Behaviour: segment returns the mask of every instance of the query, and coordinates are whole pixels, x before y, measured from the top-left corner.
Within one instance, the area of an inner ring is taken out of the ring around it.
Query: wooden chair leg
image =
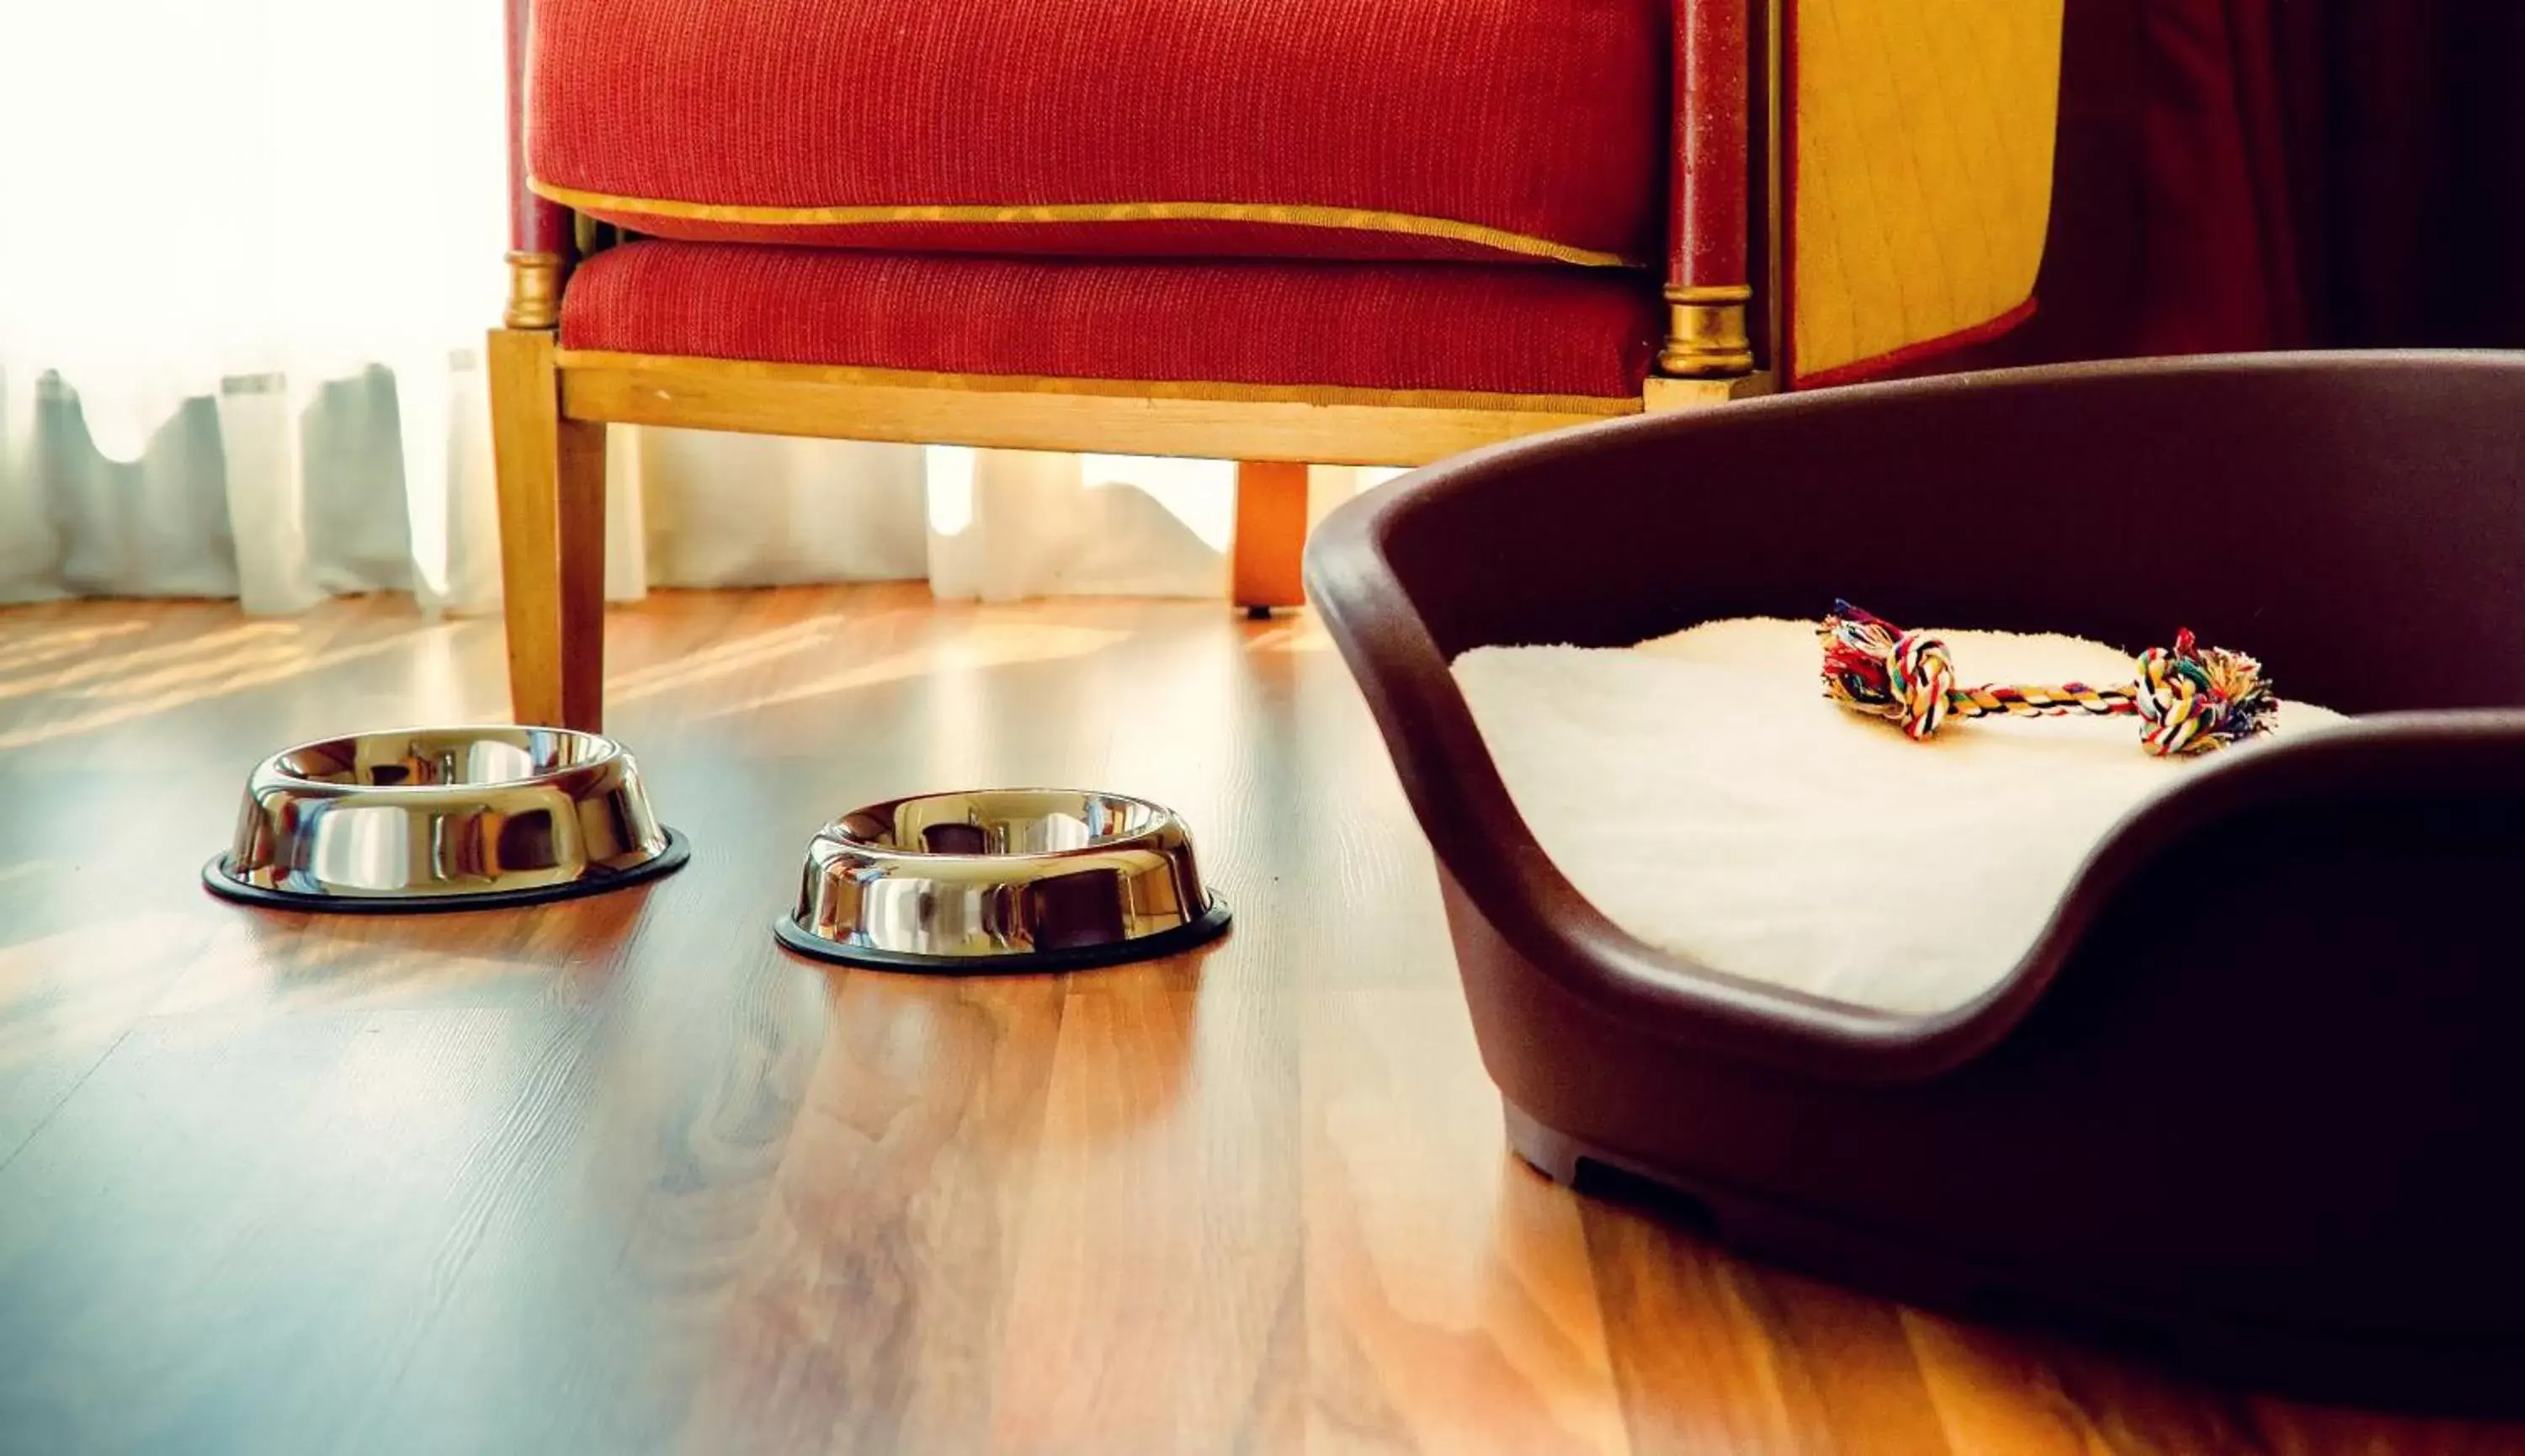
[[[1271,609],[1303,605],[1302,561],[1308,523],[1308,467],[1301,463],[1242,462],[1238,469],[1235,527],[1232,551],[1232,600],[1254,617],[1267,616]]]
[[[562,416],[554,334],[549,330],[499,329],[490,333],[488,360],[501,528],[506,629],[514,717],[518,723],[600,731],[602,725],[605,537],[605,426]]]

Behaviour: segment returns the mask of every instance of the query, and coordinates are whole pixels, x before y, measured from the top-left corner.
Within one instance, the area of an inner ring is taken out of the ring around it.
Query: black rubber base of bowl
[[[690,860],[691,843],[682,833],[667,828],[668,846],[657,858],[625,871],[555,885],[466,894],[418,895],[406,897],[339,895],[276,890],[239,883],[227,876],[225,853],[212,859],[201,872],[205,888],[219,897],[262,908],[307,913],[375,915],[429,914],[520,908],[611,892],[659,879],[683,867]]]
[[[1226,932],[1232,918],[1227,903],[1213,892],[1208,912],[1199,919],[1172,929],[1114,943],[993,956],[941,956],[893,952],[850,946],[809,933],[798,926],[791,915],[783,914],[773,922],[774,936],[789,950],[805,957],[858,968],[930,975],[1007,975],[1077,971],[1160,958],[1206,943]]]

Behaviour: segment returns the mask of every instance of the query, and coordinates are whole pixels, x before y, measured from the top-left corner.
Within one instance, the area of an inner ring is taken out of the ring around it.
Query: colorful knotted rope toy
[[[1990,716],[2136,715],[2147,723],[2142,741],[2151,754],[2164,756],[2206,752],[2267,731],[2277,703],[2257,660],[2242,653],[2199,646],[2189,629],[2179,633],[2172,650],[2152,648],[2136,659],[2137,680],[2132,684],[2094,688],[2086,684],[1956,686],[1955,665],[1945,641],[1927,633],[1905,630],[1839,600],[1818,628],[1824,655],[1822,678],[1826,696],[1850,709],[1897,723],[1915,742],[1932,736],[1950,720]]]

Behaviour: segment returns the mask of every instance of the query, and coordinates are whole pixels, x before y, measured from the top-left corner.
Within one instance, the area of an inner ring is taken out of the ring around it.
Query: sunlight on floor
[[[22,670],[0,661],[0,699],[31,696],[97,684],[86,692],[122,691],[126,674],[162,663],[173,663],[194,671],[226,659],[222,654],[242,645],[295,635],[300,628],[286,621],[245,623],[193,639],[125,651],[83,656],[79,662],[48,672],[14,676]]]
[[[0,751],[21,749],[161,714],[388,654],[445,650],[443,639],[459,629],[453,623],[397,631],[372,640],[326,651],[291,639],[310,634],[294,623],[248,623],[185,642],[102,657],[46,677],[0,682],[0,699],[55,693],[75,706],[66,717],[0,730]],[[134,678],[133,665],[170,664]]]
[[[242,929],[197,916],[152,911],[110,918],[0,948],[0,1070],[21,1065],[52,1048],[107,1043],[157,1001],[187,967],[209,953],[237,950],[247,939]]]
[[[790,684],[763,694],[733,701],[705,716],[715,720],[916,677],[956,675],[980,670],[1080,657],[1108,648],[1130,635],[1122,630],[1032,624],[998,624],[984,622],[956,636],[886,655],[836,674]]]
[[[13,631],[16,640],[0,644],[0,674],[22,671],[87,651],[109,638],[124,637],[146,631],[148,625],[138,622],[119,622],[80,627],[41,628]]]
[[[703,650],[625,673],[608,675],[606,689],[608,702],[616,705],[647,698],[735,673],[828,643],[836,624],[828,618],[812,619],[717,644]]]

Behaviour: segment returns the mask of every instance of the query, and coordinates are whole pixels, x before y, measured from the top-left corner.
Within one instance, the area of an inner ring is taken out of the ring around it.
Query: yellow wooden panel
[[[2029,299],[2042,257],[2051,202],[2063,0],[1786,0],[1793,8],[1792,329],[1796,372],[1801,380],[1993,321]]]

